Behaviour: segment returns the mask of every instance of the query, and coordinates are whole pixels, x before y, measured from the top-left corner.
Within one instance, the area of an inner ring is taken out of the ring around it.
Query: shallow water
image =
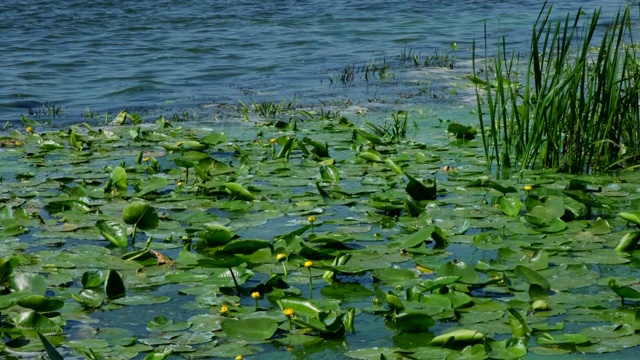
[[[75,121],[86,115],[116,113],[125,108],[136,112],[169,115],[187,112],[197,119],[207,117],[221,104],[236,104],[240,102],[293,100],[308,106],[318,106],[350,100],[357,104],[386,101],[399,103],[425,101],[405,94],[416,92],[413,69],[398,69],[397,58],[403,50],[410,50],[424,57],[438,51],[447,52],[459,59],[469,59],[472,40],[482,41],[485,20],[490,42],[504,34],[511,49],[526,52],[530,31],[541,6],[541,1],[433,1],[390,2],[378,0],[364,2],[352,0],[303,2],[298,0],[252,1],[187,1],[183,2],[135,0],[101,2],[36,0],[28,1],[9,0],[0,3],[0,48],[4,49],[0,62],[0,121],[18,121],[21,115],[51,114],[57,108],[62,110],[62,117]],[[361,82],[346,86],[334,81],[347,65],[360,65],[393,63],[394,78],[382,83]],[[603,5],[604,25],[627,1],[573,1],[555,1],[554,14],[561,16],[582,7],[588,12]],[[451,51],[450,44],[458,43],[458,50]]]

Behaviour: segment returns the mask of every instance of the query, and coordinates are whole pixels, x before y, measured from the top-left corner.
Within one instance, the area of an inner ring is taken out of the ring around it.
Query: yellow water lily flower
[[[284,261],[287,257],[287,255],[282,253],[278,254],[277,253],[276,260],[280,262],[280,261]]]
[[[220,309],[219,310],[220,314],[222,315],[226,315],[228,313],[229,309],[227,305],[222,305]]]
[[[524,188],[525,191],[530,191],[534,188],[530,185],[525,185]]]
[[[30,126],[29,125],[26,129],[27,134],[28,133],[32,133],[33,132],[33,128]]]
[[[308,221],[311,223],[315,222],[316,218],[316,217],[312,215],[308,217]]]
[[[313,266],[313,262],[309,260],[304,263],[304,267],[309,268]]]
[[[251,297],[255,299],[261,298],[260,297],[260,293],[256,291],[257,292],[252,292]]]
[[[295,313],[293,308],[286,308],[283,310],[283,314],[288,317],[290,317],[294,315],[294,313]]]

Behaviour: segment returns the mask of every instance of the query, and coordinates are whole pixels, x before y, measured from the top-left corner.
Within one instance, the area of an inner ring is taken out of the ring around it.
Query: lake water
[[[205,1],[132,0],[99,2],[36,0],[30,1],[6,0],[0,4],[0,46],[4,55],[0,58],[0,121],[14,123],[23,115],[47,113],[49,107],[63,109],[62,117],[78,123],[86,114],[116,113],[123,109],[144,114],[189,114],[195,119],[210,117],[223,105],[264,101],[294,101],[302,106],[320,107],[338,103],[424,102],[425,97],[414,96],[422,83],[424,94],[432,79],[410,66],[401,66],[398,57],[403,51],[411,51],[425,57],[438,51],[455,56],[459,65],[470,58],[472,40],[483,41],[483,28],[486,20],[490,44],[504,34],[511,49],[526,52],[531,29],[543,3],[537,0],[501,1],[408,1],[404,2],[339,0]],[[391,66],[392,76],[388,81],[354,81],[346,85],[338,80],[346,66],[382,65],[386,62]],[[555,1],[554,14],[558,17],[574,12],[581,6],[588,12],[602,6],[605,25],[627,1]],[[450,50],[454,41],[458,50]],[[444,96],[453,102],[457,98]]]

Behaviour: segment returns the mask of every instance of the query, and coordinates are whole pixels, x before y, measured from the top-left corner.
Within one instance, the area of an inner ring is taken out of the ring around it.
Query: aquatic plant
[[[568,172],[579,172],[631,166],[637,162],[637,147],[640,128],[640,91],[636,85],[640,79],[640,72],[637,67],[637,49],[625,42],[631,38],[631,23],[628,7],[616,17],[597,43],[597,33],[601,10],[594,11],[590,19],[583,24],[581,11],[572,19],[568,14],[565,20],[554,24],[549,20],[551,7],[544,6],[534,26],[531,42],[531,54],[526,64],[522,65],[518,56],[507,52],[504,38],[498,41],[497,55],[491,59],[485,56],[484,66],[479,70],[474,44],[474,69],[470,79],[476,86],[479,119],[487,163],[495,162],[498,168],[515,166],[519,168],[553,168]],[[485,123],[484,115],[487,110],[490,123]],[[478,75],[483,71],[483,79]]]

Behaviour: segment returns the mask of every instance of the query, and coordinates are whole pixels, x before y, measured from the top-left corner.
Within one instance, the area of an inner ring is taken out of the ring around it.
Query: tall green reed
[[[629,9],[618,15],[603,33],[598,47],[595,38],[601,12],[597,9],[587,21],[582,21],[582,11],[572,18],[568,14],[565,19],[554,23],[550,21],[551,8],[544,5],[534,25],[531,42],[531,51],[527,64],[521,64],[519,56],[507,52],[504,39],[498,40],[497,55],[491,58],[487,56],[487,39],[485,26],[485,55],[483,66],[478,68],[475,41],[473,48],[473,75],[469,77],[476,84],[477,104],[484,149],[489,167],[495,162],[498,169],[511,168],[512,162],[521,168],[552,168],[572,173],[604,170],[615,166],[635,164],[640,158],[637,148],[640,132],[640,63],[633,42]]]

